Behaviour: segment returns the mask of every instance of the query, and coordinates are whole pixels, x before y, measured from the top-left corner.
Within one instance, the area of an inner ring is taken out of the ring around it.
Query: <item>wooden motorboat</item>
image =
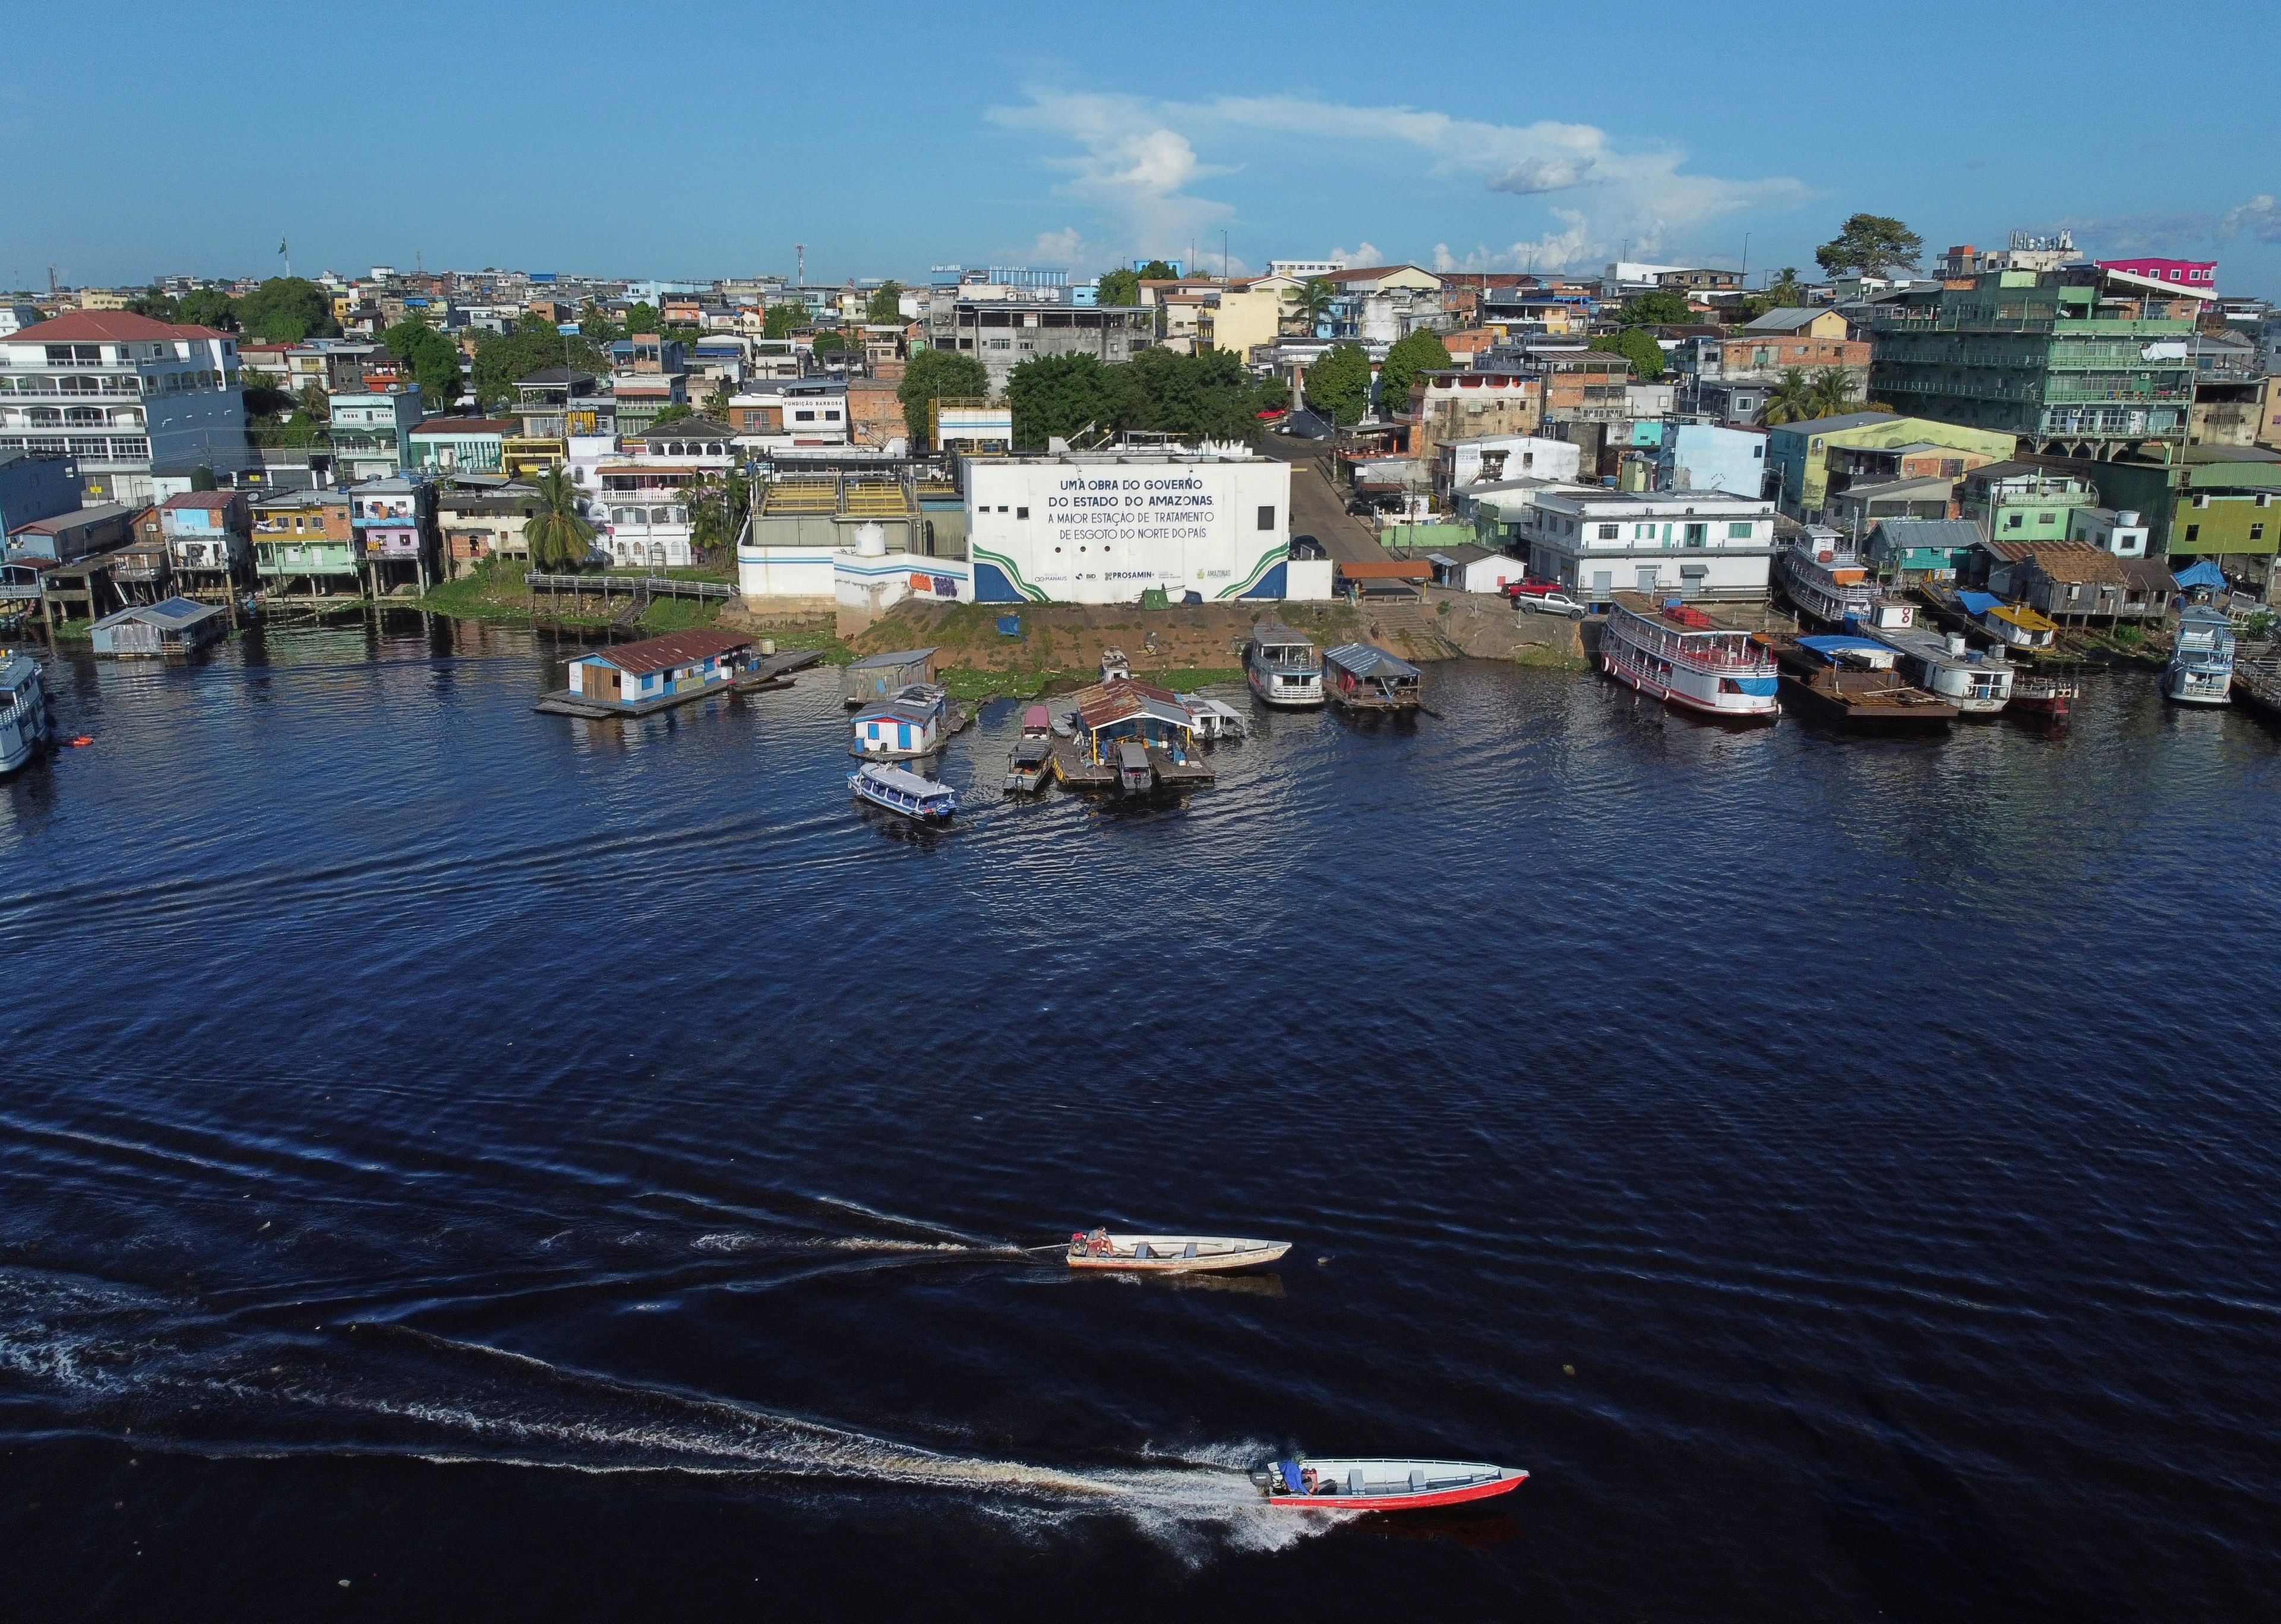
[[[1527,1471],[1481,1463],[1391,1458],[1321,1458],[1296,1456],[1270,1464],[1250,1474],[1272,1504],[1292,1508],[1355,1512],[1410,1511],[1462,1504],[1511,1493],[1529,1477]]]
[[[1230,1271],[1261,1266],[1280,1260],[1289,1249],[1292,1242],[1228,1237],[1113,1233],[1102,1228],[1071,1234],[1066,1256],[1071,1268],[1175,1273]]]
[[[867,762],[847,776],[848,789],[854,797],[918,822],[931,824],[947,823],[955,813],[956,793],[947,785],[896,766]]]
[[[2070,679],[2051,677],[2020,677],[2015,680],[2009,708],[2027,719],[2054,723],[2064,722],[2069,715],[2073,701],[2080,695],[2079,684]]]
[[[1036,792],[1052,773],[1053,756],[1051,739],[1025,736],[1009,754],[1009,765],[1003,782],[1005,790],[1025,793]]]

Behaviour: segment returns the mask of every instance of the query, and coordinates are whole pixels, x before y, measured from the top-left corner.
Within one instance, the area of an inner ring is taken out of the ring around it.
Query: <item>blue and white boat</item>
[[[2197,603],[2182,609],[2172,656],[2161,679],[2161,691],[2171,701],[2190,704],[2220,706],[2230,704],[2236,653],[2236,636],[2231,620],[2223,611]]]
[[[38,662],[27,655],[0,649],[0,774],[10,772],[29,762],[50,739],[50,720],[42,669]]]
[[[956,794],[951,787],[899,767],[868,762],[848,774],[848,790],[857,798],[920,823],[937,824],[948,822],[956,811]]]

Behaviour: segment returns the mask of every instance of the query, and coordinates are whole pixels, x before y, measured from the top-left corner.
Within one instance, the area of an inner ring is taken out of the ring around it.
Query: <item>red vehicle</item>
[[[1524,580],[1506,584],[1502,590],[1510,600],[1518,603],[1523,597],[1538,598],[1561,591],[1558,583],[1543,581]]]

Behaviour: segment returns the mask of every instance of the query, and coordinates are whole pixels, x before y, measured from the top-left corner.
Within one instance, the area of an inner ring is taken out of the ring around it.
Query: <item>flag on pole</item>
[[[285,256],[288,251],[286,240],[282,237],[279,250],[277,251],[281,257]]]

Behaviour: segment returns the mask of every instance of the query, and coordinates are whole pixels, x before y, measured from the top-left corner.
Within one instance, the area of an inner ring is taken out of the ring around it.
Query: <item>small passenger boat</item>
[[[2181,610],[2171,659],[2161,677],[2161,692],[2173,702],[2220,707],[2231,703],[2237,639],[2230,619],[2223,612],[2205,604],[2192,604]]]
[[[1053,754],[1050,739],[1024,737],[1009,754],[1009,765],[1003,783],[1004,790],[1030,793],[1040,788],[1052,772]]]
[[[50,725],[42,667],[30,656],[0,649],[0,774],[12,771],[30,762],[50,739]]]
[[[1119,678],[1130,679],[1132,673],[1129,661],[1120,647],[1112,646],[1102,649],[1100,661],[1101,681],[1104,683]]]
[[[1319,706],[1324,700],[1321,659],[1313,642],[1307,637],[1277,623],[1263,622],[1254,626],[1243,654],[1247,680],[1255,695],[1271,706],[1287,708]]]
[[[1156,773],[1146,746],[1138,741],[1127,739],[1117,742],[1114,746],[1117,788],[1120,793],[1129,794],[1147,793],[1155,787]]]
[[[1804,618],[1834,630],[1867,620],[1881,592],[1852,543],[1833,529],[1809,525],[1778,555],[1772,568],[1775,585]]]
[[[1249,1473],[1272,1504],[1293,1508],[1357,1512],[1419,1511],[1490,1498],[1516,1490],[1529,1476],[1527,1471],[1482,1463],[1392,1458],[1311,1458],[1295,1455]]]
[[[848,790],[859,799],[923,824],[947,823],[956,812],[956,793],[949,786],[896,766],[866,762],[847,776]]]
[[[1196,738],[1204,740],[1239,740],[1245,733],[1242,714],[1223,701],[1194,693],[1179,693],[1175,696],[1195,719]]]
[[[2072,679],[2021,674],[2014,678],[2009,710],[2014,714],[2041,721],[2064,722],[2069,715],[2073,701],[2080,696],[2080,684]]]
[[[1069,1267],[1079,1269],[1179,1273],[1232,1271],[1264,1265],[1280,1259],[1289,1249],[1292,1242],[1240,1238],[1187,1235],[1146,1235],[1115,1233],[1098,1227],[1091,1232],[1072,1233],[1067,1252]]]

